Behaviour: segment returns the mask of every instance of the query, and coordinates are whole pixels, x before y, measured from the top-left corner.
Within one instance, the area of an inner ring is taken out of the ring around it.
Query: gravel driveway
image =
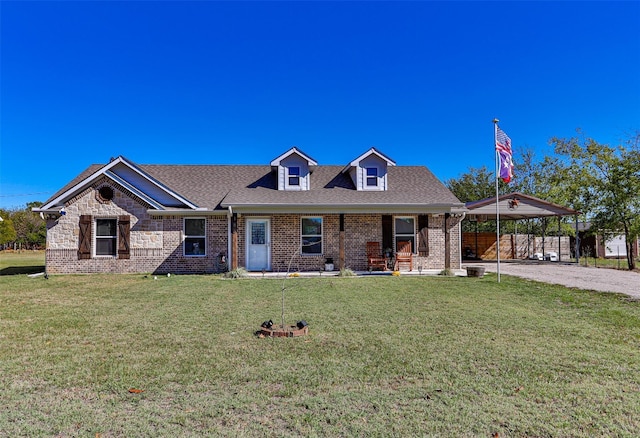
[[[574,264],[543,262],[510,262],[500,262],[500,274],[510,275],[542,282],[587,290],[592,290],[604,292],[615,292],[625,294],[640,300],[640,274],[635,272],[582,266]],[[470,266],[484,266],[486,272],[497,272],[497,263],[476,262],[463,264],[463,268]]]

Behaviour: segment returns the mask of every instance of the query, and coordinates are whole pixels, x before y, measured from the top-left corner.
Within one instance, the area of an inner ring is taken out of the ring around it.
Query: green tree
[[[564,195],[573,208],[586,213],[593,226],[606,234],[621,233],[625,235],[628,266],[630,270],[635,269],[635,260],[633,242],[637,240],[640,230],[640,132],[633,135],[625,144],[614,147],[599,143],[590,138],[585,138],[579,130],[578,136],[570,138],[552,138],[551,142],[556,153],[565,158],[564,164],[559,167],[557,174],[552,182]]]
[[[17,236],[13,223],[10,212],[8,210],[4,210],[0,209],[0,246],[3,247],[15,241]]]
[[[489,171],[485,165],[479,168],[470,167],[467,172],[462,174],[457,178],[453,178],[446,181],[445,184],[460,201],[467,203],[495,197],[495,175],[494,171]],[[479,223],[477,222],[471,223],[468,221],[462,221],[462,232],[487,231],[485,232],[495,231],[495,223],[492,221]],[[502,186],[507,186],[501,182]]]
[[[39,202],[32,202],[22,209],[10,212],[10,218],[12,222],[15,233],[13,241],[26,248],[37,248],[45,246],[46,242],[46,223],[40,216],[32,211],[32,207],[38,207],[42,204]]]
[[[468,172],[461,175],[457,178],[447,180],[445,184],[461,202],[470,202],[482,200],[491,197],[495,197],[495,173],[488,170],[486,166],[478,168],[470,167]]]

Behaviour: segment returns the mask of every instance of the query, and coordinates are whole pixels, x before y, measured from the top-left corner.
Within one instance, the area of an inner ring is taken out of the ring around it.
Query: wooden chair
[[[411,246],[411,242],[398,242],[397,247],[394,269],[396,271],[398,271],[401,264],[409,264],[409,271],[412,271],[413,263],[413,255]]]
[[[376,269],[387,270],[387,260],[382,254],[379,242],[367,242],[366,246],[367,258],[367,266],[369,271]]]

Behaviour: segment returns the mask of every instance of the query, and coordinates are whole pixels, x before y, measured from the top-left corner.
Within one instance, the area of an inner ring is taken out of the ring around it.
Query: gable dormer
[[[288,151],[275,159],[271,163],[271,167],[277,173],[278,190],[303,191],[310,190],[311,186],[310,175],[318,164],[315,160],[301,151],[295,146]]]
[[[387,170],[389,166],[396,166],[395,162],[374,148],[371,149],[354,160],[345,168],[343,172],[348,172],[354,183],[358,191],[384,191],[388,189],[388,185]]]

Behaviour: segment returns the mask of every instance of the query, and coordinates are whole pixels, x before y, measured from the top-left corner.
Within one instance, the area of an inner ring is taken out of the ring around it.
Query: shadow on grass
[[[36,266],[11,266],[1,269],[0,270],[0,276],[10,275],[33,274],[45,272],[45,265],[38,265]]]

